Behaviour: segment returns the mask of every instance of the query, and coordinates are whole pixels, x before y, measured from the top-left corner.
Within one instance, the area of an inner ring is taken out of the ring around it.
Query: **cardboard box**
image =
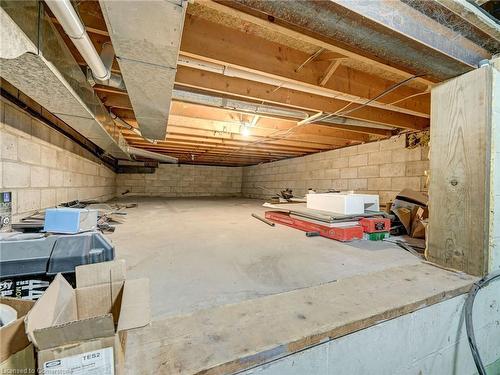
[[[13,298],[1,297],[0,303],[8,305],[17,310],[17,319],[9,324],[0,328],[0,374],[20,373],[35,374],[35,357],[33,348],[25,332],[25,324],[24,320],[25,316],[33,306],[35,302]]]
[[[26,333],[37,350],[38,365],[39,371],[45,374],[77,374],[82,375],[91,374],[110,375],[123,373],[126,338],[127,330],[147,326],[150,322],[149,279],[125,280],[125,262],[120,260],[76,267],[76,290],[72,287],[59,273],[44,294],[36,303],[25,319]]]
[[[404,227],[407,234],[414,238],[425,238],[425,230],[427,225],[428,211],[427,205],[428,203],[428,197],[425,193],[414,191],[410,189],[403,189],[397,196],[391,206],[391,210],[397,217]]]

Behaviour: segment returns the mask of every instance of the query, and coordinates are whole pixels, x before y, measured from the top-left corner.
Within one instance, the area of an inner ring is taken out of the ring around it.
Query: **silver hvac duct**
[[[167,163],[178,163],[178,159],[174,157],[169,156],[154,152],[148,151],[143,149],[137,148],[131,146],[127,146],[127,152],[132,155],[139,156],[164,162]]]
[[[161,140],[165,139],[172,92],[176,71],[180,44],[187,4],[186,0],[142,1],[113,1],[99,0],[101,8],[127,90],[141,132],[144,137]]]
[[[0,11],[0,32],[2,39],[0,46],[0,69],[2,77],[112,156],[119,158],[129,158],[126,149],[127,144],[118,127],[113,121],[90,85],[85,76],[44,10],[44,3],[35,0],[17,1],[2,0]]]
[[[177,88],[173,90],[172,99],[180,101],[237,111],[257,115],[279,117],[284,117],[299,120],[304,120],[310,118],[310,113],[297,109],[291,109],[269,105],[252,103],[244,101],[189,91]],[[339,117],[332,117],[321,121],[327,124],[368,127],[387,130],[393,130],[394,128],[383,125],[354,119]]]

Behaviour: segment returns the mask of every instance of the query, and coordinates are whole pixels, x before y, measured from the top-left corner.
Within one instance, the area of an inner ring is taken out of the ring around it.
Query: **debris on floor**
[[[263,206],[273,210],[265,212],[265,217],[271,221],[305,231],[307,236],[320,236],[341,241],[365,240],[376,241],[388,240],[391,235],[402,235],[407,234],[414,238],[425,238],[425,229],[427,218],[427,195],[407,189],[403,190],[397,197],[385,210],[380,210],[379,196],[371,194],[357,194],[352,191],[346,192],[338,192],[318,193],[309,188],[305,203],[299,202],[282,202],[278,204],[266,202]],[[404,247],[413,245],[404,242]]]
[[[13,223],[11,232],[0,233],[0,268],[2,272],[0,280],[0,295],[6,297],[14,297],[26,299],[37,299],[42,295],[57,273],[62,273],[69,283],[75,285],[75,268],[80,265],[100,263],[113,260],[115,256],[114,247],[102,233],[107,232],[113,232],[115,228],[114,224],[125,223],[127,209],[137,207],[137,204],[116,204],[100,203],[96,201],[75,201],[64,203],[55,208],[38,211],[21,219],[19,223]]]
[[[275,226],[275,223],[254,213],[253,212],[251,216],[269,225],[270,226]]]
[[[97,229],[102,232],[114,232],[115,228],[114,224],[119,224],[125,222],[127,213],[126,209],[137,207],[136,203],[121,204],[115,203],[100,203],[96,201],[82,201],[76,200],[74,201],[66,202],[59,205],[59,207],[64,208],[80,209],[97,210]],[[12,223],[12,230],[23,232],[39,232],[44,230],[46,212],[51,209],[35,211],[34,213],[21,219],[19,223]],[[52,230],[46,230],[50,232]]]
[[[363,238],[363,228],[356,221],[327,223],[323,222],[319,223],[313,219],[303,218],[305,217],[298,218],[284,212],[268,211],[266,213],[266,218],[280,224],[286,225],[306,232],[307,233],[314,232],[319,233],[320,236],[344,242]]]
[[[396,217],[393,223],[393,234],[405,234],[415,238],[425,238],[425,231],[428,219],[428,197],[426,194],[409,189],[403,189],[396,197],[390,206],[390,210]]]
[[[299,198],[294,196],[293,194],[293,190],[289,188],[286,188],[282,190],[278,193],[276,193],[271,190],[261,186],[258,186],[258,188],[271,193],[271,200],[270,198],[271,203],[275,204],[288,203],[302,203],[306,202],[306,198]]]
[[[326,193],[315,193],[310,191],[306,196],[306,203],[280,204],[265,203],[264,207],[274,209],[265,213],[266,219],[310,233],[316,233],[320,236],[344,242],[363,239],[370,240],[381,240],[388,237],[391,226],[391,221],[388,214],[379,210],[379,199],[377,195],[357,194],[350,192],[338,193],[334,192]]]

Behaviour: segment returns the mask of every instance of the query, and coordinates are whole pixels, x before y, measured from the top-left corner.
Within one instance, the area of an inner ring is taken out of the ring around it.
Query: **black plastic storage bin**
[[[73,235],[50,235],[39,238],[31,238],[25,235],[13,236],[6,240],[0,240],[0,296],[14,297],[26,299],[38,299],[48,286],[57,273],[62,273],[69,282],[75,287],[75,266],[114,260],[114,248],[100,232],[87,232]]]

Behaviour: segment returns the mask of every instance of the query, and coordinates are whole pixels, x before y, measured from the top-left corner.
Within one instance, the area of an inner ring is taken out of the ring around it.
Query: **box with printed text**
[[[45,374],[114,375],[123,373],[127,330],[138,329],[150,324],[149,279],[125,280],[125,262],[121,260],[113,261],[76,267],[76,290],[71,286],[59,273],[44,294],[36,303],[25,319],[26,334],[37,350],[38,366],[39,372]]]

